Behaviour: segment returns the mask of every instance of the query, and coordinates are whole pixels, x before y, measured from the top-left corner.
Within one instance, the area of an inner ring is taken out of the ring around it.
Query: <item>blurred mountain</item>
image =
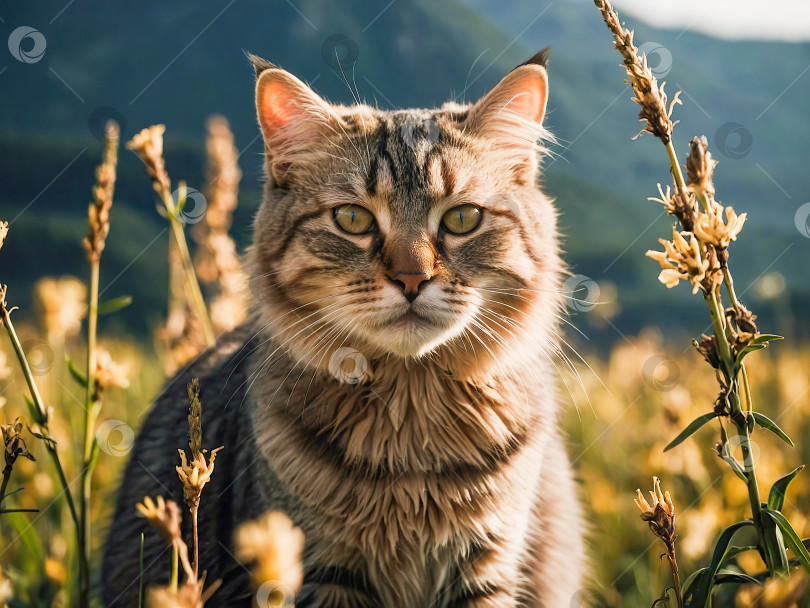
[[[259,200],[261,152],[253,105],[253,73],[242,51],[259,54],[298,75],[331,101],[351,103],[356,96],[383,108],[437,105],[450,98],[472,101],[539,48],[552,45],[550,106],[547,123],[558,140],[546,162],[546,186],[561,208],[567,256],[574,272],[617,287],[621,312],[606,321],[600,306],[578,322],[595,340],[613,340],[650,322],[670,326],[705,317],[685,288],[669,292],[655,281],[655,264],[642,256],[670,229],[658,206],[645,200],[667,176],[666,156],[658,141],[647,135],[631,142],[639,126],[620,62],[598,12],[585,0],[531,3],[515,0],[395,0],[389,3],[313,0],[274,2],[231,0],[194,4],[145,0],[137,4],[44,2],[28,3],[14,0],[0,10],[0,37],[9,38],[21,25],[37,29],[46,43],[44,56],[27,64],[0,50],[0,214],[13,222],[10,240],[0,256],[2,279],[24,294],[36,275],[83,272],[80,238],[95,165],[101,152],[97,134],[106,116],[123,122],[125,138],[152,122],[167,124],[167,163],[171,177],[202,188],[204,121],[211,113],[225,114],[234,129],[244,173],[241,204],[234,230],[241,244],[248,243],[250,218]],[[805,164],[810,148],[806,132],[810,91],[810,45],[723,41],[685,31],[666,31],[635,24],[637,43],[648,51],[652,68],[666,81],[669,94],[681,89],[684,106],[675,107],[676,145],[683,156],[690,136],[706,133],[718,160],[717,198],[749,214],[749,223],[733,252],[734,271],[746,301],[755,295],[754,282],[762,273],[778,271],[787,277],[788,294],[755,307],[769,320],[783,324],[810,302],[805,264],[810,258],[810,243],[793,221],[810,185]],[[128,311],[130,325],[146,330],[163,310],[166,278],[163,223],[154,210],[154,197],[138,159],[123,150],[110,245],[103,267],[112,294],[132,291],[141,305]],[[22,41],[22,52],[36,51],[32,37]],[[791,321],[787,330],[808,329],[806,314],[797,327]]]

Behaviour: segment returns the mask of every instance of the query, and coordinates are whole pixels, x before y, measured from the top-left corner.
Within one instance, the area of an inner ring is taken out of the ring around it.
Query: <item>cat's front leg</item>
[[[362,577],[351,573],[343,568],[325,567],[311,569],[306,573],[302,587],[295,599],[295,608],[381,608],[381,604],[373,590],[364,586]]]
[[[517,605],[517,593],[520,577],[520,569],[514,557],[515,552],[502,545],[494,544],[487,547],[480,547],[473,551],[461,565],[455,579],[445,589],[444,598],[439,598],[430,606],[443,606],[447,608],[511,608]]]

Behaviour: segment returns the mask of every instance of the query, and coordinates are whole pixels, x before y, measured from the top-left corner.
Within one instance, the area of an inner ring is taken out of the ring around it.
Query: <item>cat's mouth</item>
[[[395,318],[387,324],[390,328],[411,329],[415,329],[433,324],[428,318],[419,314],[412,309],[408,309],[406,312]]]

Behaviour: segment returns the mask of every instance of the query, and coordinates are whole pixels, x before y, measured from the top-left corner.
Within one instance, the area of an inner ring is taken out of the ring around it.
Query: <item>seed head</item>
[[[637,488],[637,496],[635,502],[641,512],[641,518],[648,523],[653,533],[660,538],[669,546],[674,546],[675,538],[675,512],[674,505],[669,491],[662,493],[659,477],[653,477],[654,488],[650,493],[652,504],[648,503],[641,491]]]
[[[168,174],[165,168],[165,162],[163,156],[163,135],[165,131],[165,125],[159,124],[143,129],[128,142],[127,148],[136,152],[144,163],[153,182],[153,187],[164,200],[170,196],[170,182]]]
[[[104,249],[110,226],[109,212],[113,202],[113,197],[117,171],[118,146],[120,131],[118,124],[113,121],[109,121],[106,128],[105,139],[105,150],[102,164],[97,167],[96,174],[96,182],[93,189],[93,199],[88,208],[88,216],[89,230],[83,241],[84,248],[89,261],[97,261]]]
[[[675,104],[681,103],[679,99],[680,92],[676,93],[668,107],[667,97],[664,91],[664,82],[659,86],[647,63],[646,56],[639,56],[637,47],[633,44],[634,32],[623,27],[615,10],[609,0],[595,0],[595,5],[599,8],[608,27],[614,35],[615,41],[614,46],[622,54],[628,77],[627,84],[632,88],[635,95],[633,99],[640,107],[639,118],[646,125],[636,136],[644,132],[652,133],[666,145],[670,142],[674,124],[670,118]]]
[[[8,222],[2,221],[0,224],[0,248],[2,248],[6,237],[8,233]]]
[[[699,212],[694,225],[694,234],[705,243],[709,243],[720,249],[727,249],[731,241],[736,240],[747,218],[747,214],[743,213],[738,216],[731,206],[725,207],[717,203],[712,203],[709,213]],[[722,216],[724,209],[726,217],[725,223]]]
[[[181,525],[182,517],[180,508],[173,500],[165,501],[162,496],[158,496],[154,502],[151,497],[145,496],[142,503],[136,504],[136,509],[139,515],[144,518],[171,544],[181,539]]]
[[[717,164],[708,150],[708,139],[704,136],[693,138],[690,142],[690,152],[687,158],[687,186],[691,192],[709,199],[713,198],[715,191],[713,183],[713,174],[714,168]]]
[[[4,446],[4,454],[6,466],[11,467],[19,457],[24,457],[34,462],[35,458],[28,450],[24,438],[22,437],[23,425],[18,417],[14,423],[0,425]]]

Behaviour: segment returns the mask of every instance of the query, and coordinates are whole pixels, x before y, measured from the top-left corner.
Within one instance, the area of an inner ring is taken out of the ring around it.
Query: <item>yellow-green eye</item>
[[[363,234],[369,231],[372,227],[374,223],[374,217],[371,212],[358,205],[350,204],[345,204],[334,209],[334,218],[337,225],[343,230],[351,234]]]
[[[456,234],[464,234],[472,231],[478,226],[481,220],[481,209],[475,205],[469,204],[464,204],[455,207],[446,212],[442,218],[443,225],[447,231]]]

